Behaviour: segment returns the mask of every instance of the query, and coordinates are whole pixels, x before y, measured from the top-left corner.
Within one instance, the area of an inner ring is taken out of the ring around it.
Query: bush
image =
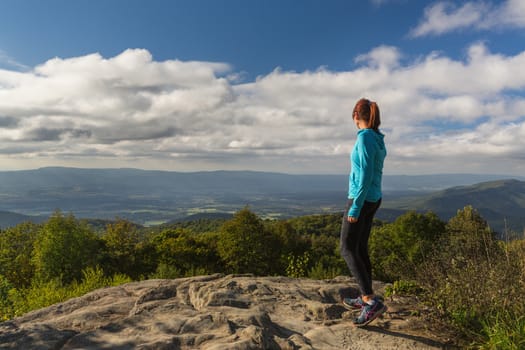
[[[342,274],[342,269],[334,266],[331,266],[325,267],[321,261],[318,261],[313,268],[309,270],[308,277],[310,277],[308,278],[321,280],[326,279],[331,279]]]
[[[16,311],[14,316],[18,316],[30,311],[42,308],[60,302],[64,301],[72,297],[69,289],[65,287],[59,279],[55,279],[46,281],[35,279],[29,288],[21,290],[17,290],[13,295],[13,302],[16,306]]]
[[[290,253],[287,258],[288,260],[288,265],[286,269],[287,276],[295,278],[307,277],[308,266],[310,259],[308,252],[306,252],[299,256],[296,256]]]
[[[515,313],[503,312],[494,317],[491,321],[486,320],[482,322],[483,328],[482,338],[487,339],[476,345],[483,350],[501,349],[516,350],[520,350],[525,348],[525,316],[523,315],[516,317]]]
[[[170,265],[166,263],[160,263],[157,268],[157,269],[154,274],[151,275],[150,278],[155,279],[175,279],[183,276],[184,275],[182,271],[178,268],[174,266]]]
[[[82,271],[83,276],[83,280],[79,283],[75,281],[66,285],[59,279],[47,280],[48,281],[34,279],[30,287],[21,290],[11,289],[8,296],[8,302],[10,305],[9,312],[2,315],[4,320],[21,315],[27,312],[49,306],[53,304],[65,301],[74,297],[82,296],[87,293],[100,288],[119,285],[125,283],[131,282],[131,279],[125,275],[117,274],[111,277],[104,276],[102,269],[98,268],[88,268]]]
[[[372,229],[369,245],[374,278],[387,282],[391,282],[402,279],[414,279],[421,263],[426,260],[435,245],[436,241],[445,233],[445,223],[440,220],[434,213],[430,212],[422,214],[411,211],[404,214],[397,218],[393,223],[380,225]]]
[[[70,286],[66,287],[71,290],[71,297],[75,297],[83,295],[91,291],[104,287],[115,286],[133,281],[131,278],[123,274],[118,273],[111,276],[105,276],[104,271],[99,267],[91,268],[93,267],[89,267],[82,271],[83,277],[81,283],[73,282]]]
[[[417,283],[425,289],[427,301],[456,327],[459,332],[468,339],[489,343],[496,333],[500,336],[502,332],[518,332],[518,339],[523,332],[516,329],[515,322],[525,313],[525,303],[522,297],[525,293],[523,278],[525,274],[524,265],[525,251],[522,244],[507,244],[496,240],[495,235],[477,212],[471,207],[466,207],[447,223],[447,235],[436,244],[436,248],[426,261],[421,265],[417,277]],[[509,340],[515,336],[508,334]]]
[[[522,299],[525,294],[525,239],[503,243],[504,257],[497,263],[495,274],[498,277],[493,284],[499,284],[499,288],[493,291],[499,295],[495,302],[496,307],[492,314],[483,315],[481,322],[482,327],[477,344],[480,349],[525,349],[525,301]]]
[[[7,279],[0,275],[0,322],[12,318],[14,314],[14,307],[13,302],[10,297],[11,292],[12,294],[13,287]]]
[[[385,297],[389,297],[395,295],[401,295],[408,296],[421,294],[422,290],[419,286],[415,281],[399,280],[394,282],[392,285],[385,287]]]

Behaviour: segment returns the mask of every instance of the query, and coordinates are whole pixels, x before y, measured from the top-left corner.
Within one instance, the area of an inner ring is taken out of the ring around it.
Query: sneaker
[[[345,307],[351,310],[354,310],[361,309],[367,305],[362,299],[360,296],[356,298],[344,298],[342,302]]]
[[[360,327],[368,325],[370,323],[385,312],[387,308],[378,298],[374,298],[373,304],[368,304],[362,308],[362,311],[359,317],[354,320],[354,325]]]

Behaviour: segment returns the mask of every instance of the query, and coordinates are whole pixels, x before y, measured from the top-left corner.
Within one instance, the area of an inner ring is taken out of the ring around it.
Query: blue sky
[[[389,153],[385,167],[386,174],[477,173],[524,174],[525,124],[525,2],[520,0],[495,1],[349,0],[184,0],[163,1],[111,0],[67,1],[5,0],[0,2],[0,163],[5,170],[50,166],[101,167],[129,167],[183,171],[226,169],[274,171],[290,173],[344,173],[349,170],[348,155],[356,135],[350,113],[356,100],[364,96],[379,103]]]

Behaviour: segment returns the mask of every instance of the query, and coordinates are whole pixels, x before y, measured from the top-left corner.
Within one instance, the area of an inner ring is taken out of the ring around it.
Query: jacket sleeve
[[[365,134],[360,134],[356,141],[358,144],[358,159],[360,167],[356,181],[357,187],[351,208],[349,209],[348,216],[358,218],[359,216],[369,189],[372,183],[374,174],[374,160],[376,152],[377,152],[376,145],[373,139]]]

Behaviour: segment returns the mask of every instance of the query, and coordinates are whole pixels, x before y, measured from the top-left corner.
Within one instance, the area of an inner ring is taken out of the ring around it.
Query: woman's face
[[[356,112],[354,112],[353,117],[354,122],[357,128],[360,129],[367,128],[366,122],[360,119],[359,120],[358,113]]]

